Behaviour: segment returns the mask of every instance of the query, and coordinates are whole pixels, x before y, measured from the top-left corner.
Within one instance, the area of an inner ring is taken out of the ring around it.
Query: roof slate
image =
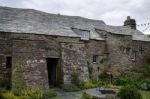
[[[112,33],[126,35],[137,35],[135,36],[133,36],[133,40],[135,40],[150,41],[150,40],[146,38],[143,36],[138,36],[139,35],[143,35],[140,31],[127,28],[128,27],[120,26],[110,26],[106,25],[103,21],[99,20],[94,20],[81,17],[77,16],[68,16],[57,14],[52,14],[39,11],[32,9],[26,9],[14,8],[4,7],[0,6],[0,31],[6,32],[25,33],[33,33],[37,34],[54,35],[63,36],[76,37],[80,37],[80,36],[72,31],[72,27],[86,30],[90,30],[90,39],[100,40],[104,40],[95,30],[95,28],[101,29]]]

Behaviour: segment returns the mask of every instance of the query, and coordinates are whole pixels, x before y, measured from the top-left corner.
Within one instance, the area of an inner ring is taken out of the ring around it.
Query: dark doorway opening
[[[48,78],[50,88],[51,87],[56,86],[57,80],[57,74],[56,76],[57,72],[58,58],[46,58],[47,62]]]
[[[6,59],[6,68],[11,68],[12,66],[12,57],[11,56],[7,56]]]
[[[6,79],[3,80],[8,83],[3,84],[5,85],[4,86],[5,88],[10,90],[12,86],[11,83],[11,75],[12,61],[12,57],[10,56],[6,56],[6,71],[7,71],[5,75]]]

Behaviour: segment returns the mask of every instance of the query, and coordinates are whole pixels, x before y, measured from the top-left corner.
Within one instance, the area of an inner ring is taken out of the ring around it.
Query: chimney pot
[[[135,19],[131,19],[130,16],[127,16],[127,18],[124,23],[124,26],[127,26],[131,28],[132,29],[136,29],[136,23]]]

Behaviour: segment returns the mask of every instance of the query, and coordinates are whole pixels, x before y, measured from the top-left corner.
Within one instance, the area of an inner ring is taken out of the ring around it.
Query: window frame
[[[75,33],[79,35],[81,40],[85,40],[86,41],[90,40],[90,30],[79,29],[77,28],[71,27],[71,28]]]
[[[81,38],[81,40],[89,40],[90,38],[90,31],[86,30],[80,30],[80,33],[79,34]]]
[[[93,55],[92,62],[94,63],[98,63],[98,55]]]

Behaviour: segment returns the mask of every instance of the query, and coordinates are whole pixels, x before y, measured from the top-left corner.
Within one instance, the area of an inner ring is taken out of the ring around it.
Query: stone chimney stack
[[[135,19],[131,19],[129,15],[127,18],[127,20],[125,20],[124,25],[125,26],[127,26],[131,28],[132,29],[136,29],[136,23]]]

